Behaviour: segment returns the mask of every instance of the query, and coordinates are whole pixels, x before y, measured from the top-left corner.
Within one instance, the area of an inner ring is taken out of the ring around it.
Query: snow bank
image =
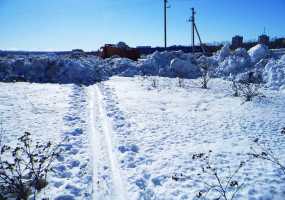
[[[139,74],[139,70],[135,61],[131,60],[127,58],[121,58],[117,57],[119,58],[113,58],[107,59],[101,62],[99,67],[101,71],[105,71],[102,73],[106,75],[108,74],[108,76],[118,75],[130,77],[131,76],[137,75]]]
[[[224,61],[225,58],[231,55],[230,45],[229,44],[225,44],[221,49],[222,50],[219,50],[215,56],[218,61],[220,62]]]
[[[187,53],[180,51],[173,51],[155,52],[138,61],[135,61],[125,58],[114,57],[106,59],[102,59],[98,57],[85,54],[76,55],[58,55],[54,54],[28,55],[24,55],[4,56],[0,57],[0,80],[5,81],[24,81],[46,83],[44,82],[57,83],[72,83],[89,85],[102,80],[105,80],[114,75],[124,76],[147,75],[156,76],[192,78],[197,78],[201,76],[201,71],[199,65],[203,62],[207,62],[210,67],[210,72],[211,76],[218,77],[227,78],[231,75],[236,76],[252,72],[261,75],[267,86],[271,88],[278,89],[284,85],[284,71],[285,55],[275,59],[271,58],[268,48],[264,45],[257,45],[249,50],[241,48],[231,51],[228,43],[221,50],[211,57],[206,57],[199,55]]]
[[[32,57],[18,58],[18,57],[11,59],[4,59],[0,60],[0,79],[4,81],[21,81],[38,82],[42,82],[73,83],[77,83],[84,84],[93,83],[102,79],[102,75],[95,70],[95,66],[99,65],[99,58],[93,56],[85,58],[72,58],[64,56],[34,56]]]
[[[148,56],[147,56],[145,60],[141,61],[138,66],[142,74],[147,75],[156,75],[172,77],[182,76],[185,78],[196,78],[200,75],[200,71],[199,69],[195,63],[195,59],[193,55],[184,53],[181,51],[177,51],[167,52],[169,51],[159,52],[157,51],[152,54]]]
[[[282,56],[280,60],[275,60],[271,59],[267,64],[264,69],[263,74],[263,78],[266,83],[266,86],[272,89],[285,89],[285,55],[283,56]]]
[[[243,73],[251,68],[251,62],[250,57],[245,49],[241,48],[237,49],[233,52],[228,52],[229,48],[230,47],[226,46],[222,48],[221,52],[215,57],[218,63],[218,65],[215,71],[215,75],[219,77],[223,77],[228,76],[231,74],[237,75],[235,74]],[[225,53],[220,53],[222,52],[224,52]]]
[[[250,56],[252,63],[256,63],[263,59],[268,57],[270,54],[270,52],[267,46],[262,44],[259,44],[251,48],[248,52],[248,53]]]
[[[212,57],[217,62],[216,67],[213,74],[217,77],[229,78],[232,75],[236,77],[242,77],[247,76],[252,71],[258,79],[262,79],[265,84],[268,88],[275,89],[285,89],[285,55],[281,56],[280,59],[274,59],[270,56],[270,52],[267,46],[259,44],[251,48],[248,52],[242,48],[236,49],[235,51],[231,51],[228,45],[226,45]]]
[[[201,73],[200,68],[196,65],[195,65],[191,62],[186,61],[188,60],[184,60],[177,58],[175,58],[171,60],[170,66],[170,70],[179,77],[194,78],[196,78],[201,75]]]

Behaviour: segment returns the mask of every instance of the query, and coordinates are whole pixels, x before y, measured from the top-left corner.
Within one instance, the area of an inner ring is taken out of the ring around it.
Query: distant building
[[[232,48],[234,49],[239,48],[243,46],[243,38],[244,37],[237,35],[233,37],[232,40]]]
[[[258,39],[258,43],[261,44],[269,45],[270,41],[269,38],[270,37],[264,34],[262,35],[260,35]]]

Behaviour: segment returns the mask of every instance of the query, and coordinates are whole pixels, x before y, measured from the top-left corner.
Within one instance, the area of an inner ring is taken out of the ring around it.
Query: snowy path
[[[99,88],[97,85],[96,85],[89,88],[90,111],[90,126],[91,142],[93,146],[92,152],[94,169],[93,174],[93,181],[94,185],[93,193],[94,199],[124,200],[128,199],[126,195],[125,190],[121,176],[121,173],[117,162],[116,153],[113,148],[114,146],[113,142],[114,138],[112,135],[113,131],[106,113],[103,103],[103,97]]]

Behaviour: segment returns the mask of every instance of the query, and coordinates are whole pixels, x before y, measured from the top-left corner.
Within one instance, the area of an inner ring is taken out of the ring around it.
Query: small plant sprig
[[[260,159],[271,162],[272,163],[278,167],[282,172],[285,176],[285,164],[280,161],[280,160],[274,153],[271,149],[270,147],[266,146],[266,145],[261,143],[257,137],[255,140],[254,138],[254,143],[256,144],[257,148],[253,147],[251,147],[252,152],[250,153],[249,154],[254,157],[252,158]],[[281,134],[285,134],[285,127],[281,130]]]
[[[28,199],[29,196],[33,194],[34,200],[36,197],[36,193],[43,189],[47,184],[46,178],[48,174],[52,169],[52,164],[59,155],[61,151],[58,146],[53,146],[50,141],[45,144],[41,144],[38,142],[34,145],[32,144],[31,135],[29,132],[25,132],[22,136],[18,138],[18,143],[16,147],[11,147],[7,145],[2,145],[0,151],[0,196],[12,196],[19,200],[23,200]]]
[[[157,77],[152,77],[151,80],[151,87],[153,88],[157,88],[158,86],[158,81]]]
[[[182,76],[178,76],[178,87],[182,88],[186,87],[185,86],[184,78]]]
[[[234,200],[236,196],[240,191],[244,185],[244,184],[239,182],[236,178],[237,175],[241,169],[245,164],[245,162],[241,162],[235,170],[227,176],[225,177],[221,176],[220,172],[218,171],[222,169],[218,169],[211,164],[210,159],[210,158],[212,151],[210,150],[208,154],[202,153],[194,154],[192,157],[193,160],[198,160],[202,161],[202,165],[201,167],[202,173],[207,175],[208,176],[214,177],[214,181],[215,182],[211,183],[204,181],[205,186],[206,186],[203,190],[199,190],[196,196],[199,200],[199,198],[208,199],[208,195],[211,195],[211,197],[216,196],[218,197],[213,199]],[[203,174],[199,173],[198,176],[202,175]]]
[[[208,84],[211,78],[210,75],[210,69],[213,68],[213,64],[211,62],[210,58],[209,58],[205,56],[201,56],[199,59],[198,65],[200,69],[202,74],[201,79],[201,88],[206,89],[208,89]]]

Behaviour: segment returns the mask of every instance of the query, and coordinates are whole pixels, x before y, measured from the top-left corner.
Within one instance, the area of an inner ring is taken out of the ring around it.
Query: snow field
[[[130,199],[193,199],[199,190],[205,188],[204,182],[215,182],[214,178],[206,175],[196,176],[200,171],[200,163],[191,159],[194,153],[213,151],[212,162],[224,177],[228,174],[229,170],[233,171],[243,160],[247,162],[235,179],[246,185],[236,199],[282,199],[285,194],[284,188],[285,178],[280,177],[280,171],[270,163],[258,160],[249,159],[250,147],[255,145],[252,141],[257,138],[266,143],[280,158],[283,162],[285,161],[284,152],[285,138],[280,134],[285,118],[283,95],[277,92],[264,91],[268,98],[262,99],[257,99],[244,105],[241,99],[232,97],[228,82],[218,79],[212,80],[209,90],[203,90],[198,87],[197,81],[186,80],[186,88],[178,88],[176,79],[158,78],[158,88],[152,88],[150,78],[125,78],[115,77],[101,85],[101,89],[104,99],[107,116],[111,118],[114,134],[116,138],[120,164],[123,173],[127,179],[128,194]],[[171,178],[176,174],[182,177],[177,182]]]

